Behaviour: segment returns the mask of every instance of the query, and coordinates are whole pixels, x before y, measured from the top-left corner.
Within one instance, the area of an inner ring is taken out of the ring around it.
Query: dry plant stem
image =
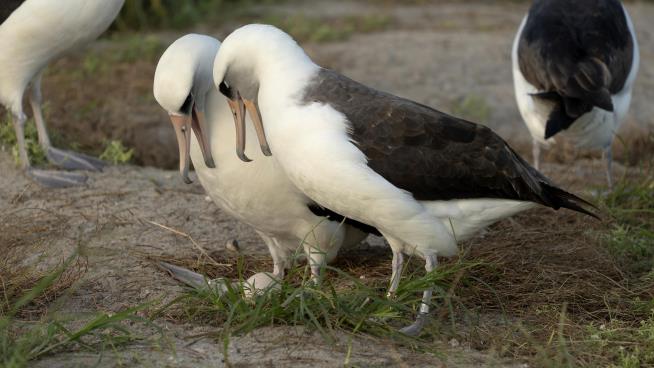
[[[198,250],[204,256],[214,265],[217,266],[231,267],[231,264],[225,264],[219,263],[210,256],[202,246],[198,243],[188,234],[167,226],[158,223],[150,220],[144,220],[151,224],[159,227],[163,229],[171,232],[177,235],[182,236],[188,239]]]

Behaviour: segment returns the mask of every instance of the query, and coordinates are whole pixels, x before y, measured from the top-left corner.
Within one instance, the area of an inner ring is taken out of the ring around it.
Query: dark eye
[[[232,93],[232,89],[223,81],[224,82],[221,82],[219,86],[219,90],[224,96],[228,98],[232,98],[233,97]]]
[[[189,94],[181,107],[179,111],[182,113],[186,115],[190,115],[191,113],[192,106],[193,102],[193,99],[192,94]]]

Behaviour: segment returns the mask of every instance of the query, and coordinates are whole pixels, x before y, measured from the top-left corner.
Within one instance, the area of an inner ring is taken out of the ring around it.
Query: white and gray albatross
[[[606,173],[609,190],[612,186],[611,168],[612,160],[611,146],[615,135],[628,110],[639,64],[639,51],[634,27],[627,11],[618,0],[536,0],[521,25],[513,45],[512,56],[514,84],[517,102],[522,116],[533,138],[533,157],[535,168],[539,168],[541,146],[550,147],[555,141],[555,136],[559,134],[567,138],[578,148],[602,149],[607,162]]]
[[[38,133],[39,143],[43,148],[50,163],[62,169],[100,171],[104,163],[92,157],[55,148],[51,144],[42,111],[41,79],[44,68],[52,61],[70,50],[84,45],[96,38],[107,29],[122,7],[124,0],[3,0],[0,4],[0,102],[11,113],[17,139],[20,163],[30,177],[42,185],[55,188],[79,185],[86,182],[87,177],[80,173],[49,170],[37,170],[31,168],[24,135],[24,125],[27,119],[23,109],[23,99],[26,89],[30,86],[29,98]]]
[[[303,249],[311,267],[312,275],[317,278],[323,265],[333,260],[340,249],[355,245],[364,239],[373,229],[338,216],[322,208],[296,188],[288,178],[274,157],[266,157],[268,150],[260,151],[255,139],[245,143],[246,134],[256,135],[252,124],[235,126],[227,101],[216,89],[213,83],[213,63],[221,43],[213,37],[191,33],[178,39],[168,47],[159,60],[154,76],[153,91],[156,100],[169,115],[178,140],[180,159],[180,172],[185,181],[189,183],[189,167],[192,162],[201,184],[213,201],[222,209],[237,219],[251,226],[263,240],[270,252],[273,262],[273,276],[280,279],[284,277],[284,273],[292,264],[293,256],[299,249]],[[168,265],[164,266],[179,279],[191,285],[204,285],[202,276]],[[241,160],[250,160],[243,154],[235,155],[233,142],[236,135],[240,144],[249,145],[253,162],[245,164]]]
[[[386,238],[393,251],[393,269],[389,294],[395,293],[400,278],[404,254],[415,254],[426,259],[426,271],[436,268],[437,256],[455,256],[458,251],[457,242],[470,238],[475,232],[501,219],[540,204],[556,209],[565,208],[592,215],[585,207],[589,203],[559,188],[526,162],[489,128],[446,115],[425,105],[375,90],[315,64],[289,35],[270,25],[248,25],[236,30],[225,39],[214,63],[214,82],[233,105],[252,105],[261,116],[270,150],[293,183],[310,198],[327,209],[375,228]],[[414,335],[421,330],[427,318],[432,291],[426,289],[416,322],[401,331]],[[238,116],[237,124],[244,124],[243,116]]]

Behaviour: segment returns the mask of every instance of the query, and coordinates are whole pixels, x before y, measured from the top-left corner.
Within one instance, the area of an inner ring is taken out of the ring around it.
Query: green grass
[[[391,25],[392,20],[389,16],[383,15],[350,16],[336,19],[322,18],[303,15],[280,15],[274,14],[257,21],[264,23],[273,25],[287,32],[299,42],[330,42],[346,40],[356,33],[368,33],[382,30]]]
[[[622,300],[624,310],[616,310],[607,322],[592,322],[586,325],[585,331],[576,338],[570,338],[566,343],[573,352],[598,357],[610,367],[629,368],[654,366],[654,300],[640,295],[649,295],[654,286],[654,178],[647,162],[647,169],[643,169],[639,178],[623,179],[617,182],[612,192],[599,197],[599,205],[611,219],[610,227],[598,234],[602,244],[624,272],[628,282],[625,287],[629,287],[628,297]]]
[[[262,3],[274,3],[280,1],[270,0],[257,1],[251,0],[127,0],[118,18],[112,28],[118,30],[179,29],[187,28],[202,22],[208,22],[220,20],[238,12],[241,8]]]
[[[338,332],[356,334],[363,333],[379,337],[386,337],[418,347],[426,347],[420,340],[408,337],[398,332],[398,329],[411,323],[419,306],[423,290],[429,286],[435,287],[433,302],[437,309],[449,303],[448,294],[452,280],[456,275],[478,265],[471,263],[456,263],[445,265],[426,275],[422,275],[422,267],[417,270],[422,276],[409,272],[403,278],[395,298],[390,299],[385,296],[388,281],[365,282],[331,266],[324,268],[327,274],[318,285],[310,280],[310,272],[308,267],[295,268],[281,281],[279,290],[270,290],[250,298],[246,297],[242,282],[229,285],[226,293],[211,287],[190,292],[175,302],[183,307],[181,319],[211,324],[219,328],[215,336],[222,341],[233,335],[244,334],[262,326],[303,326],[312,331],[318,331],[327,342],[333,342]],[[428,330],[424,337],[433,336]]]
[[[25,140],[29,157],[32,164],[35,165],[42,165],[48,162],[47,160],[45,152],[39,144],[37,130],[33,120],[29,119],[26,123],[24,128]],[[20,164],[18,146],[14,127],[9,116],[7,116],[0,124],[0,146],[10,149],[17,165]]]
[[[112,164],[116,165],[121,164],[126,164],[131,162],[133,158],[134,152],[134,148],[127,148],[123,145],[121,141],[115,140],[110,140],[105,143],[105,149],[99,157],[100,159]]]
[[[479,123],[488,122],[492,112],[491,108],[483,98],[475,95],[468,95],[459,99],[452,104],[451,111],[452,115],[471,121],[477,122]]]
[[[156,326],[148,319],[138,316],[137,312],[144,310],[150,304],[143,304],[139,306],[122,310],[116,313],[99,313],[89,316],[82,314],[66,317],[54,317],[54,313],[48,313],[39,321],[26,321],[18,317],[21,309],[27,306],[40,296],[48,291],[74,261],[77,256],[73,255],[61,266],[44,277],[33,287],[14,300],[2,299],[4,314],[0,314],[0,366],[8,368],[20,368],[29,366],[29,362],[53,353],[74,350],[82,350],[98,353],[142,338],[130,331],[127,322],[145,324],[158,330]]]
[[[649,272],[654,269],[654,175],[647,168],[643,177],[637,180],[622,180],[617,183],[613,191],[601,200],[601,205],[613,219],[610,230],[601,236],[604,244],[614,256],[618,257],[619,261],[628,272],[638,275]]]

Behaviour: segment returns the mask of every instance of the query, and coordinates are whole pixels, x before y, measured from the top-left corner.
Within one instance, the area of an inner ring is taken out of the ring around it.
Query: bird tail
[[[586,209],[585,207],[589,207],[595,210],[599,210],[596,206],[589,202],[577,196],[552,185],[547,183],[541,183],[544,193],[548,200],[548,204],[555,209],[566,208],[595,218],[599,220],[601,218],[594,213]]]
[[[598,58],[592,57],[584,60],[578,63],[572,79],[569,84],[569,88],[573,89],[573,93],[586,102],[605,110],[610,111],[614,109],[609,88],[612,79],[610,71],[605,63]],[[569,108],[566,105],[566,110]],[[569,111],[573,113],[576,111]],[[570,108],[573,109],[572,105]]]
[[[565,79],[563,84],[555,85],[555,91],[548,91],[531,94],[533,98],[552,104],[552,109],[545,126],[545,139],[548,139],[561,131],[568,129],[579,117],[596,107],[608,111],[614,110],[611,94],[609,89],[612,78],[611,73],[606,64],[598,58],[591,57],[583,60],[574,65],[569,71],[570,78]]]

